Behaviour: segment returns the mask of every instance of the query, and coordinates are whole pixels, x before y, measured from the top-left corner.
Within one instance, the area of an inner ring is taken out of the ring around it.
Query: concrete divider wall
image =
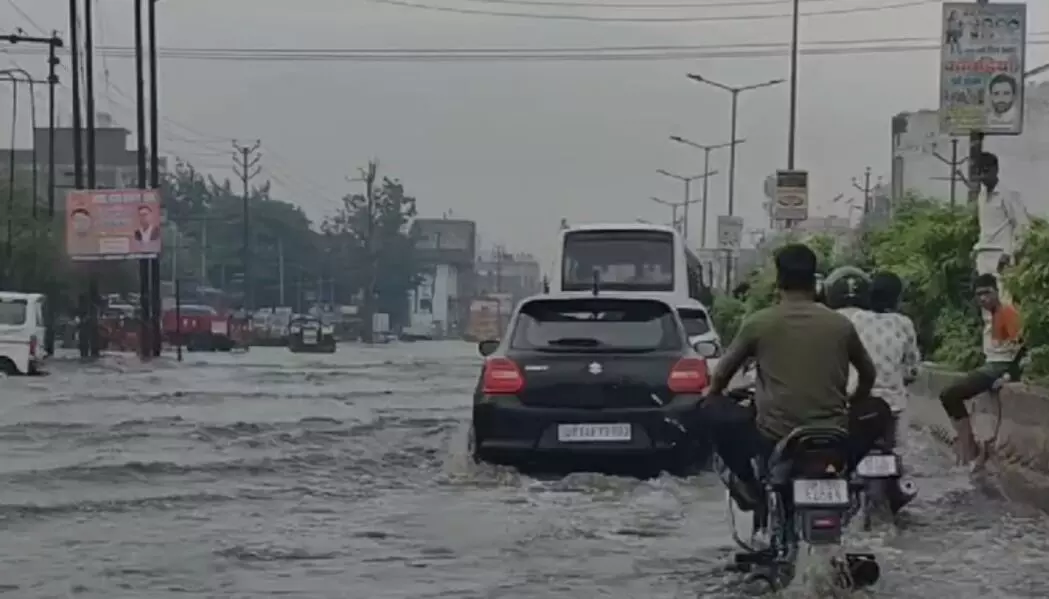
[[[1020,383],[1010,383],[1001,390],[999,402],[987,396],[978,397],[971,406],[974,431],[979,439],[992,439],[997,428],[997,436],[990,468],[998,474],[1003,492],[1010,498],[1049,511],[1049,390]],[[926,364],[914,388],[909,410],[911,423],[930,430],[934,436],[946,444],[954,438],[954,432],[938,398],[940,391],[963,375]]]

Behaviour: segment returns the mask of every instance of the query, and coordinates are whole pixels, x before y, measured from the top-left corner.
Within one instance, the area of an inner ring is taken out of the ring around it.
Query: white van
[[[45,334],[44,320],[45,298],[42,294],[0,291],[0,372],[10,375],[19,374],[27,375],[39,373],[43,357],[42,345]]]

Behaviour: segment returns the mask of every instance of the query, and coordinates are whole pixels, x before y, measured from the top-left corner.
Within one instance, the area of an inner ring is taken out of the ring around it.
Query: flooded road
[[[334,356],[294,355],[280,348],[257,348],[244,355],[188,354],[184,364],[166,360],[143,366],[134,358],[109,357],[91,368],[57,362],[49,378],[0,380],[0,593],[19,598],[404,598],[660,598],[737,596],[736,576],[722,572],[732,552],[722,488],[713,476],[643,481],[586,474],[542,482],[507,470],[473,465],[464,453],[470,400],[479,362],[472,344],[433,342],[371,348],[343,345]],[[912,431],[909,461],[922,492],[901,531],[852,535],[850,543],[876,552],[886,573],[872,595],[880,597],[1022,598],[1049,597],[1049,524],[972,486],[967,475],[950,470],[950,455],[920,432]]]

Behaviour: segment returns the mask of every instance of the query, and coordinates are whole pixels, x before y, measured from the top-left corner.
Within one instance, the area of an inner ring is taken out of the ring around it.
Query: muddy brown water
[[[165,359],[145,366],[133,358],[108,357],[90,368],[57,360],[51,377],[0,381],[0,594],[21,598],[372,598],[623,598],[734,597],[742,594],[735,575],[723,571],[732,553],[722,486],[711,476],[643,481],[592,474],[541,480],[471,463],[465,454],[469,404],[479,362],[472,345],[453,341],[368,347],[344,345],[331,356],[294,355],[280,348],[257,348],[244,355],[189,354],[184,364]],[[901,529],[849,534],[848,544],[877,553],[885,575],[868,597],[1043,598],[1049,595],[1049,526],[1045,519],[1001,498],[990,484],[974,485],[967,475],[952,468],[949,453],[923,432],[911,430],[907,460],[922,491]]]

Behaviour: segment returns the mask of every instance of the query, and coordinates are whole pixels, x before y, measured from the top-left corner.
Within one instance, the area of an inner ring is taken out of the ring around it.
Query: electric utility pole
[[[242,185],[243,219],[242,242],[242,262],[243,272],[242,287],[244,299],[243,306],[246,312],[250,313],[253,307],[252,281],[252,256],[250,224],[250,181],[262,171],[259,165],[262,156],[259,150],[261,146],[261,141],[257,140],[250,146],[238,144],[235,139],[233,143],[234,153],[234,173],[241,181]]]
[[[945,158],[935,151],[932,151],[932,155],[951,168],[949,179],[950,183],[950,203],[952,206],[956,205],[956,187],[959,180],[968,186],[968,178],[961,172],[960,167],[968,161],[969,157],[958,157],[958,139],[954,137],[951,141],[952,150],[950,159]]]
[[[872,211],[871,202],[871,194],[872,190],[871,183],[871,167],[866,167],[864,174],[864,182],[862,186],[860,185],[855,177],[852,180],[852,184],[856,189],[864,194],[864,204],[863,213],[866,217]]]
[[[360,170],[360,179],[365,183],[366,215],[367,220],[364,243],[364,250],[366,265],[367,282],[363,291],[362,340],[366,343],[374,343],[374,321],[377,280],[377,255],[374,242],[375,234],[375,222],[376,202],[375,185],[378,169],[378,162],[373,160],[368,162],[366,168]]]
[[[20,29],[16,34],[0,36],[0,39],[10,44],[24,43],[48,45],[48,186],[47,190],[48,206],[48,223],[53,227],[56,197],[56,154],[55,150],[56,110],[56,87],[60,84],[56,69],[60,62],[57,56],[57,50],[64,47],[64,42],[54,30],[50,37],[26,36]],[[44,349],[48,356],[53,355],[55,346],[55,300],[53,294],[54,283],[51,277],[47,277],[44,282],[45,292],[50,299],[46,303],[44,319],[45,323]],[[37,219],[37,192],[33,193],[33,219]],[[75,58],[78,50],[74,46],[71,50],[71,56]],[[74,152],[77,157],[75,170],[79,169],[79,156]],[[74,138],[78,139],[79,129],[74,129]],[[35,187],[38,178],[34,173],[33,183]],[[34,158],[34,170],[37,162]],[[14,168],[10,176],[14,176]],[[75,0],[72,6],[75,10]]]

